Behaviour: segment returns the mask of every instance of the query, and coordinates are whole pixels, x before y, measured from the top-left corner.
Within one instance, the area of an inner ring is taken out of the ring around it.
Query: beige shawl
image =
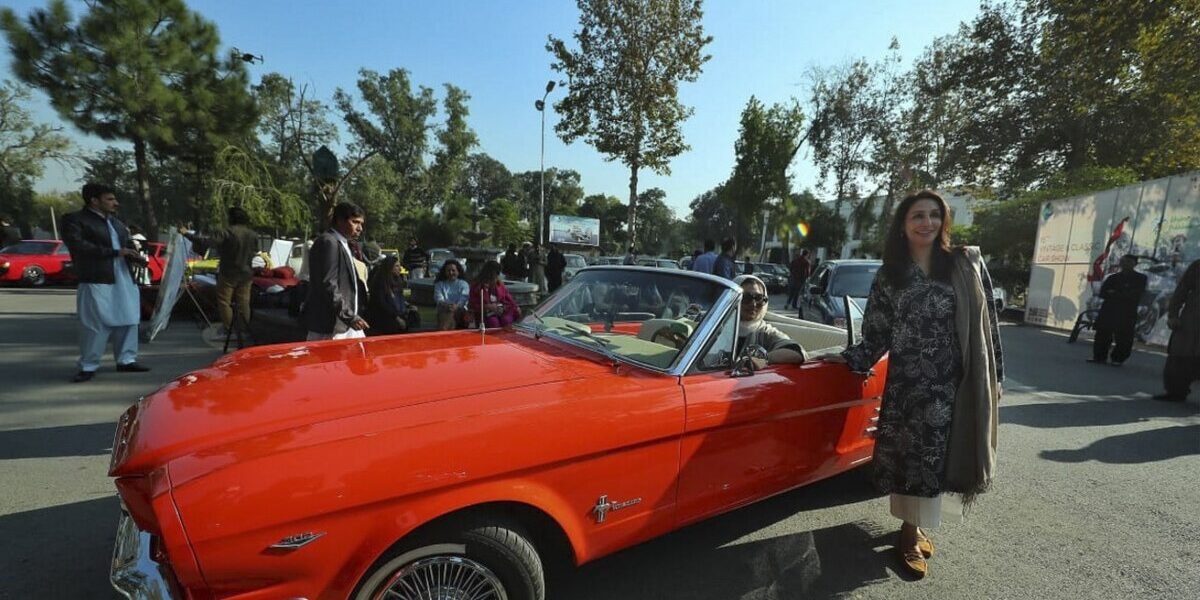
[[[986,297],[981,275],[982,263],[978,248],[968,247],[955,257],[952,279],[956,300],[956,329],[962,353],[963,378],[957,390],[948,444],[944,491],[961,494],[965,512],[977,495],[988,490],[993,478],[996,462],[998,407],[1001,390],[998,378],[989,306],[991,299]]]

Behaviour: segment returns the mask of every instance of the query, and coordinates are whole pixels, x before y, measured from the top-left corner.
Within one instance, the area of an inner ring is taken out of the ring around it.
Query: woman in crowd
[[[925,577],[934,548],[924,529],[940,526],[942,493],[961,493],[965,507],[990,486],[995,466],[997,411],[1003,373],[999,332],[992,297],[992,284],[976,248],[952,248],[949,244],[949,210],[944,200],[933,191],[923,191],[905,198],[897,208],[887,235],[882,266],[873,283],[863,319],[862,342],[829,359],[845,361],[854,372],[867,372],[886,352],[891,354],[873,458],[873,476],[878,489],[890,495],[890,511],[902,523],[896,547],[902,564],[913,577]]]
[[[737,354],[740,355],[743,349],[749,345],[759,345],[767,351],[767,363],[802,364],[805,360],[805,353],[801,345],[773,326],[763,321],[768,307],[769,296],[764,282],[754,275],[741,275],[733,281],[742,287],[740,319],[738,334]]]
[[[508,327],[521,317],[520,308],[501,280],[501,267],[497,261],[487,261],[482,267],[478,275],[472,283],[470,289],[469,311],[472,317],[478,319],[482,312],[483,326],[489,328]]]
[[[387,256],[373,269],[369,283],[369,298],[366,313],[366,320],[373,325],[369,331],[370,335],[386,335],[407,332],[419,327],[419,315],[415,307],[408,305],[404,297],[407,272],[401,264],[396,256]]]
[[[444,262],[435,279],[434,288],[434,294],[439,330],[452,330],[458,327],[465,327],[466,322],[467,304],[469,297],[470,286],[463,278],[462,265],[453,259],[449,259]]]

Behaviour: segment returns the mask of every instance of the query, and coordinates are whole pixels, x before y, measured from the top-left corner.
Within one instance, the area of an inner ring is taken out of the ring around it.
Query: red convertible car
[[[544,571],[549,566],[584,563],[684,526],[869,462],[887,359],[864,375],[832,362],[762,366],[762,347],[738,348],[741,289],[725,279],[688,271],[606,266],[586,268],[511,330],[459,331],[257,347],[226,355],[207,368],[182,376],[128,408],[117,424],[110,469],[123,504],[110,579],[127,598],[258,599],[543,599],[546,595]],[[769,314],[767,319],[810,351],[845,345],[848,331]]]
[[[21,283],[33,286],[38,286],[54,282],[70,282],[76,279],[71,267],[71,259],[69,251],[65,243],[59,240],[26,240],[0,249],[0,283]],[[165,265],[165,256],[166,244],[159,242],[146,242],[149,261],[147,265],[152,283],[156,283],[161,279]]]

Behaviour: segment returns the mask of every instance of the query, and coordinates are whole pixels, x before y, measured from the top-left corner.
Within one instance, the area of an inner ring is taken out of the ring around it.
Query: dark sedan
[[[807,288],[801,291],[799,299],[799,318],[806,320],[838,326],[845,326],[845,315],[841,299],[845,296],[850,296],[858,305],[860,309],[865,308],[867,296],[875,276],[881,265],[881,260],[859,260],[830,260],[822,262],[808,279]]]

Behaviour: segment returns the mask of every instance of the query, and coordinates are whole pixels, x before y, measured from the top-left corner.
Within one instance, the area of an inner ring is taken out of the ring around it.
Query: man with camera
[[[84,209],[64,216],[62,221],[63,237],[78,277],[77,310],[81,326],[79,370],[72,380],[77,383],[91,380],[99,366],[101,356],[112,336],[117,372],[144,372],[150,370],[137,362],[140,309],[139,291],[130,273],[131,266],[145,266],[146,259],[131,246],[128,228],[114,215],[120,206],[113,189],[102,184],[88,183],[82,187]]]

